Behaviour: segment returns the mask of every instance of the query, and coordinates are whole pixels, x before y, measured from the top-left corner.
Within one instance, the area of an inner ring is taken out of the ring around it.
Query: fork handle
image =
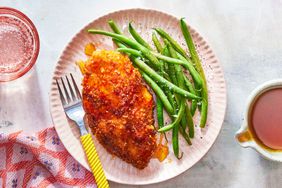
[[[104,173],[104,171],[95,147],[92,137],[90,133],[89,133],[80,137],[81,141],[82,144],[86,153],[87,159],[95,178],[96,182],[98,188],[109,188],[109,186],[108,182]]]

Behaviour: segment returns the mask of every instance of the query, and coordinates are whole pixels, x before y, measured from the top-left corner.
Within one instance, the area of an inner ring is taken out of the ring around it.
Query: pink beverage
[[[29,18],[22,13],[14,9],[8,8],[0,8],[0,82],[13,80],[23,75],[31,69],[35,62],[37,58],[39,50],[39,39],[37,31],[35,27]]]

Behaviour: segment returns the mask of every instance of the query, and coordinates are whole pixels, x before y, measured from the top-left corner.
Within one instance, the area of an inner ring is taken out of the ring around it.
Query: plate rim
[[[166,179],[156,181],[152,182],[132,183],[128,183],[123,181],[113,180],[109,178],[108,180],[117,183],[127,185],[150,185],[159,183],[167,181],[176,177],[193,167],[196,164],[205,156],[207,155],[207,154],[213,146],[218,138],[219,135],[222,130],[222,128],[226,114],[227,106],[227,89],[225,77],[223,69],[223,67],[215,54],[213,50],[210,46],[207,40],[204,39],[200,33],[189,24],[185,21],[189,28],[193,30],[198,34],[200,38],[206,42],[206,47],[207,45],[210,50],[211,48],[211,53],[214,57],[214,58],[218,63],[220,71],[221,69],[222,79],[223,83],[221,84],[225,87],[223,88],[224,92],[223,99],[224,104],[222,118],[219,120],[220,124],[219,129],[212,143],[207,149],[201,157],[197,160],[188,168],[180,171],[174,175]],[[78,36],[81,32],[85,31],[85,29],[89,27],[92,23],[109,16],[115,14],[119,14],[124,12],[135,11],[148,11],[161,14],[167,16],[168,16],[175,20],[178,20],[178,17],[160,10],[149,8],[143,7],[145,8],[135,8],[121,9],[114,11],[109,11],[106,13],[95,18],[91,21],[84,25],[82,29],[81,29],[77,32],[75,34],[64,47],[63,51],[61,52],[53,71],[50,90],[49,95],[49,109],[51,116],[53,124],[57,133],[58,133],[58,131],[56,125],[55,127],[54,119],[52,114],[52,110],[53,106],[51,98],[52,96],[52,88],[53,82],[56,77],[55,73],[59,62],[62,60],[63,54],[65,54],[70,46]],[[76,159],[71,153],[67,147],[65,147],[66,149],[73,158],[81,165],[89,171],[91,171],[90,170],[89,166],[86,166]],[[62,140],[60,135],[58,134],[58,137]],[[65,144],[62,141],[63,145]]]

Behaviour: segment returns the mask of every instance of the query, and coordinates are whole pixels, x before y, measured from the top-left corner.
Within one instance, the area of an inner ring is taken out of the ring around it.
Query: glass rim
[[[26,26],[32,33],[32,37],[34,41],[34,52],[32,55],[31,59],[27,62],[25,67],[24,68],[12,73],[8,73],[3,75],[2,76],[0,72],[0,82],[6,82],[14,80],[22,76],[28,72],[34,65],[37,59],[39,54],[40,44],[39,35],[37,30],[34,24],[30,19],[30,18],[20,11],[16,9],[8,7],[0,7],[0,17],[2,13],[3,14],[11,15],[16,17],[25,24],[28,26]]]

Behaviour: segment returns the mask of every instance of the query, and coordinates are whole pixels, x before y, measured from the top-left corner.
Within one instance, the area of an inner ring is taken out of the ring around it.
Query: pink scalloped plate
[[[207,80],[209,93],[209,108],[207,126],[202,130],[197,126],[195,131],[195,137],[192,141],[192,146],[188,146],[182,138],[180,140],[180,148],[183,153],[183,158],[180,160],[176,159],[171,148],[168,156],[162,163],[156,159],[152,159],[147,167],[143,170],[139,170],[118,158],[111,155],[105,150],[93,136],[94,141],[106,174],[107,178],[111,181],[125,184],[138,185],[150,184],[164,181],[172,178],[187,170],[200,160],[209,150],[219,134],[224,119],[226,108],[226,87],[222,68],[208,44],[194,29],[190,28],[194,40],[203,65]],[[88,42],[93,42],[100,48],[113,49],[114,47],[111,38],[100,35],[91,35],[85,31],[90,28],[102,29],[111,31],[106,21],[113,19],[124,31],[127,35],[127,25],[131,20],[138,31],[146,41],[151,41],[152,28],[156,27],[160,27],[164,29],[186,49],[185,43],[179,25],[179,19],[165,13],[153,10],[141,9],[131,9],[114,12],[106,15],[95,20],[85,27],[77,34],[74,37],[64,50],[59,60],[55,69],[50,92],[50,107],[51,113],[56,130],[62,142],[72,156],[82,165],[89,170],[89,168],[79,137],[79,130],[72,123],[68,121],[64,113],[56,85],[55,79],[72,72],[77,82],[81,83],[82,77],[78,68],[74,63],[78,60],[84,60],[88,58],[84,54],[84,47]],[[195,114],[195,118],[196,126],[199,119],[199,114]],[[172,144],[169,139],[169,146]],[[168,138],[172,137],[168,134]]]

